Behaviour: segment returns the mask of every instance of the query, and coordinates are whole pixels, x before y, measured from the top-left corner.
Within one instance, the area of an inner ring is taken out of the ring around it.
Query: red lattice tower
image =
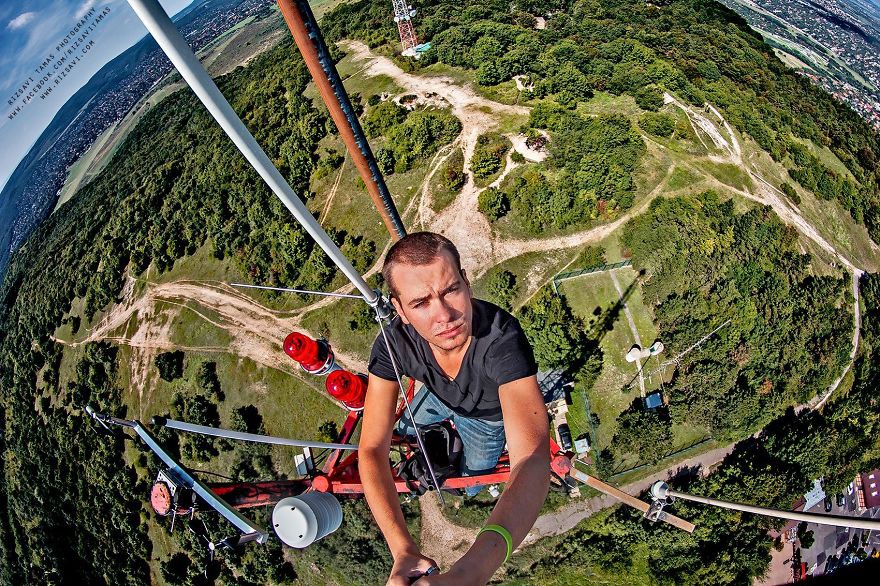
[[[392,0],[394,12],[394,19],[397,24],[404,54],[410,53],[414,53],[418,42],[412,21],[412,17],[415,12],[408,4],[406,0]]]

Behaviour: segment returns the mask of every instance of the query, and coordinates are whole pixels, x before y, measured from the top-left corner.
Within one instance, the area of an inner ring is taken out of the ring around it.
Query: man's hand
[[[482,586],[481,580],[475,578],[474,574],[468,572],[457,563],[448,572],[440,573],[435,573],[419,578],[414,584],[417,586]]]
[[[418,550],[412,549],[404,552],[395,558],[394,563],[386,586],[408,586],[412,584],[427,572],[429,568],[437,566],[434,560],[423,555]]]

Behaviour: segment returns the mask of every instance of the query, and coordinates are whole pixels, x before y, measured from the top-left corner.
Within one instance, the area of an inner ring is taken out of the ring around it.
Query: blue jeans
[[[423,385],[415,395],[411,404],[416,423],[419,427],[449,419],[454,423],[463,444],[463,452],[461,470],[462,476],[474,476],[493,470],[503,451],[506,440],[503,421],[491,421],[463,416],[454,412],[441,401]],[[398,423],[396,430],[399,435],[415,435],[408,413],[405,410]],[[482,490],[481,486],[465,488],[467,496],[474,496]]]

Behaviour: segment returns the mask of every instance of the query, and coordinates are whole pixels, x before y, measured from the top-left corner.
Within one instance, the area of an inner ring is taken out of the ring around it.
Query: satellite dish
[[[343,515],[342,508],[339,502],[332,494],[319,492],[302,493],[299,497],[288,497],[278,502],[273,511],[272,517],[273,527],[280,540],[288,546],[301,549],[326,536],[336,531],[341,524]]]
[[[642,348],[638,345],[634,345],[625,356],[626,361],[632,363],[639,359],[642,355]]]
[[[665,348],[664,344],[659,340],[656,340],[649,349],[650,355],[654,356],[659,354],[663,352]]]

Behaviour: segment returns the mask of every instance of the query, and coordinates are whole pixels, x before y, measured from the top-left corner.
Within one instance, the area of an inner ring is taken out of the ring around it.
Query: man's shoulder
[[[406,356],[418,353],[417,348],[421,339],[412,326],[404,323],[402,319],[398,316],[394,316],[384,329],[384,333],[380,330],[374,340],[371,355],[387,355],[385,336],[387,336],[389,344],[396,350],[396,354],[402,359]]]
[[[483,327],[483,338],[481,346],[483,350],[483,367],[489,377],[500,385],[528,376],[533,375],[538,371],[531,345],[517,318],[502,308],[492,303],[475,299],[475,312],[482,315]]]
[[[473,299],[475,323],[475,330],[481,330],[480,334],[492,337],[502,334],[512,328],[517,330],[521,330],[520,324],[517,318],[504,309],[491,302],[475,298]],[[476,323],[478,319],[480,323]]]

